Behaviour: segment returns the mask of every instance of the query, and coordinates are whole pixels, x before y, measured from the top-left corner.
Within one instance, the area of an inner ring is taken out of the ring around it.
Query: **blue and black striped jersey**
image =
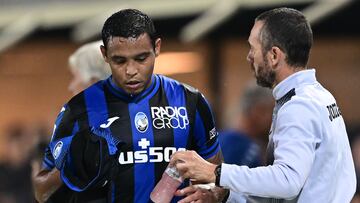
[[[151,85],[139,95],[129,95],[114,84],[111,77],[93,85],[71,99],[62,109],[56,121],[52,138],[43,162],[44,167],[50,169],[54,167],[61,168],[61,161],[65,156],[68,162],[75,161],[66,153],[75,134],[82,129],[96,128],[108,131],[112,139],[122,143],[120,147],[112,147],[109,143],[109,153],[116,156],[118,170],[116,174],[107,185],[108,189],[107,196],[108,202],[134,202],[138,203],[149,202],[150,193],[161,177],[170,159],[171,154],[179,150],[194,150],[205,159],[213,156],[220,150],[211,109],[202,94],[193,88],[166,77],[158,75],[153,75]],[[76,191],[81,191],[77,186],[67,181],[66,175],[62,174],[62,178],[68,187]]]

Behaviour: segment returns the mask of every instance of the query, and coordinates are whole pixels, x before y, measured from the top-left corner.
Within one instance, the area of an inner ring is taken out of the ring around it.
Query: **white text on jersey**
[[[177,151],[183,151],[187,150],[184,148],[180,148],[176,149],[175,147],[149,147],[148,150],[143,150],[132,152],[134,151],[122,152],[121,152],[118,159],[119,163],[123,165],[126,164],[140,163],[144,163],[151,162],[149,163],[161,162],[166,161],[164,162],[169,162],[170,160],[170,156]]]
[[[186,108],[184,107],[178,107],[166,106],[164,107],[151,107],[151,114],[153,121],[153,126],[157,129],[171,128],[176,129],[176,128],[185,129],[189,124],[189,122]]]

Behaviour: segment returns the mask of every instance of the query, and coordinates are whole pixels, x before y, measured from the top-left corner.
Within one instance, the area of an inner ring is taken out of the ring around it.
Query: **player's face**
[[[265,55],[262,50],[262,45],[260,39],[260,32],[263,25],[264,24],[260,21],[256,21],[251,31],[248,41],[250,45],[250,49],[247,58],[255,75],[256,81],[257,79],[257,84],[261,86],[266,87],[272,88],[274,84],[275,80],[275,74],[274,70],[270,67],[268,58]]]
[[[154,67],[155,59],[160,52],[161,40],[157,38],[155,45],[155,50],[152,44],[150,37],[146,34],[143,34],[136,38],[112,37],[107,44],[107,50],[103,46],[101,49],[104,56],[106,62],[110,65],[112,73],[113,80],[115,84],[129,94],[135,95],[138,94],[148,87],[150,86]]]

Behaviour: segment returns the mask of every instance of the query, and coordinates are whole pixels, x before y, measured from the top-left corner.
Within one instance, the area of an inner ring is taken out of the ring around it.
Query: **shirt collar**
[[[295,89],[301,85],[306,84],[312,84],[316,83],[316,79],[315,74],[316,73],[315,69],[309,69],[305,70],[302,70],[295,73],[289,76],[278,84],[277,84],[273,90],[273,95],[276,101],[277,100],[281,98],[292,89],[295,88]]]

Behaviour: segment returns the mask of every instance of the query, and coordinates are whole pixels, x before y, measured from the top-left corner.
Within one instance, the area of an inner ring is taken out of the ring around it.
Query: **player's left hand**
[[[216,165],[209,162],[205,160],[194,151],[180,151],[173,154],[171,159],[170,161],[170,165],[172,165],[176,167],[184,179],[185,178],[189,178],[192,182],[203,183],[214,183],[215,181],[215,176],[214,171],[216,167]]]
[[[191,185],[192,186],[189,186],[180,190],[177,190],[175,193],[176,196],[186,196],[186,197],[178,202],[179,203],[216,203],[217,201],[215,195],[211,190],[207,190],[195,187]]]

